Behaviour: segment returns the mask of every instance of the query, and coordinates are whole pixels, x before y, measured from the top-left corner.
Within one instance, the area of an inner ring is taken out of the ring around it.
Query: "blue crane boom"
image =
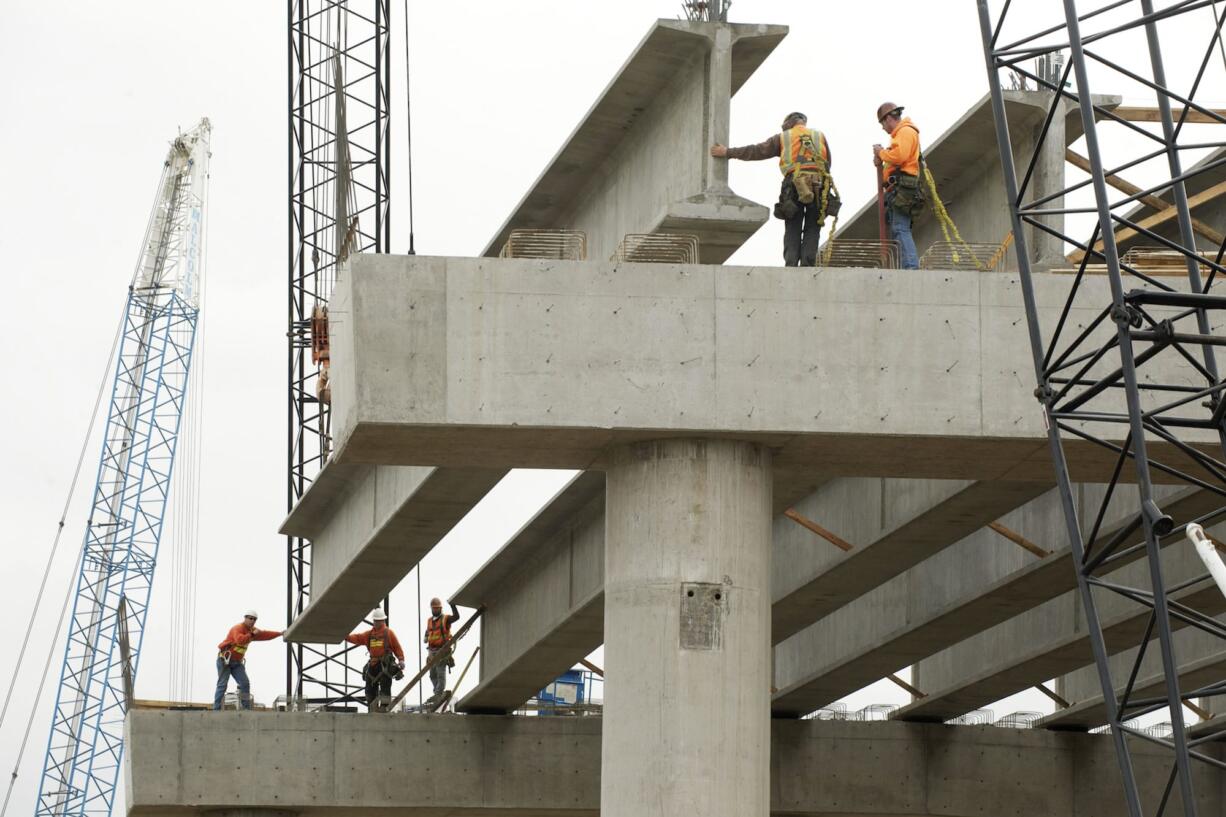
[[[200,308],[199,299],[211,124],[206,120],[171,142],[135,274],[129,287],[98,471],[79,567],[75,595],[35,816],[109,815],[113,806],[123,750],[123,726],[137,669],[185,401]]]

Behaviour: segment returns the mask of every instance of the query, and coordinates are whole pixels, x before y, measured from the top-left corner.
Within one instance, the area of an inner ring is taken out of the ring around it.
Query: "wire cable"
[[[408,255],[415,255],[414,216],[413,195],[412,159],[411,136],[411,95],[408,8],[408,0],[404,0],[405,56],[406,120],[406,136],[408,179],[409,237]]]

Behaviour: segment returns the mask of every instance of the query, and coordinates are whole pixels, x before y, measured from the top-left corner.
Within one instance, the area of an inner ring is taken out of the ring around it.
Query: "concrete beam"
[[[1070,707],[1059,710],[1035,723],[1036,728],[1079,730],[1083,731],[1105,725],[1107,718],[1105,702],[1101,695],[1074,704]],[[1180,667],[1178,674],[1181,694],[1221,681],[1226,674],[1226,651],[1222,651]],[[1165,675],[1161,674],[1138,680],[1134,685],[1131,700],[1165,696]],[[1123,694],[1123,686],[1117,690],[1117,696]]]
[[[589,259],[608,259],[627,233],[680,232],[697,234],[703,263],[721,263],[770,218],[767,208],[733,194],[727,183],[727,163],[711,158],[706,149],[715,142],[728,143],[730,99],[787,34],[787,26],[706,23],[662,19],[657,21],[482,253],[497,257],[513,228],[578,229],[587,233]]]
[[[599,813],[601,719],[456,716],[356,716],[340,713],[134,712],[128,714],[124,758],[129,817],[185,817],[214,809],[296,809],[321,817],[361,813],[403,817],[551,814],[557,817],[594,817]],[[783,817],[965,817],[982,814],[1024,814],[1048,817],[1104,817],[1124,811],[1115,755],[1109,736],[1067,732],[891,723],[892,722],[773,721],[771,757],[771,814]],[[1152,803],[1160,795],[1169,774],[1169,751],[1139,743],[1133,747],[1133,760],[1143,798]],[[1198,763],[1195,772],[1199,814],[1223,814],[1221,773]],[[889,785],[868,770],[889,769]],[[1204,746],[1205,750],[1220,758],[1221,747]]]
[[[892,717],[901,720],[928,722],[943,722],[1084,666],[1093,660],[1088,636],[1083,630],[1019,653],[1016,658],[967,677],[964,681],[939,690],[930,691],[926,697],[896,711]],[[1113,654],[1137,645],[1143,636],[1151,613],[1147,608],[1138,608],[1102,620],[1102,629],[1108,653]],[[1214,585],[1189,588],[1170,597],[1208,615],[1217,615],[1226,612],[1226,599]],[[1177,631],[1187,625],[1179,618],[1171,618],[1171,628]]]
[[[326,466],[283,524],[279,532],[311,540],[311,602],[286,631],[288,640],[333,644],[343,639],[507,472],[503,469],[445,468],[332,463]]]
[[[812,275],[772,268],[441,258],[371,255],[354,257],[334,293],[335,310],[350,316],[332,334],[334,424],[339,462],[462,467],[545,467],[598,469],[609,445],[672,436],[730,436],[771,446],[778,473],[1047,482],[1051,474],[1045,434],[1029,383],[1032,366],[1016,277],[965,272],[824,270]],[[1065,446],[1074,480],[1106,480],[1115,464],[1111,451],[1072,439]],[[1036,276],[1035,286],[1045,323],[1054,325],[1068,285],[1065,276]],[[1083,281],[1080,302],[1096,307],[1109,302],[1106,280]],[[1177,378],[1182,360],[1173,354],[1149,362],[1153,376]],[[1073,308],[1070,320],[1089,322],[1097,310]],[[1188,432],[1193,444],[1217,445],[1211,434]],[[1155,445],[1155,455],[1184,463],[1169,447]],[[1118,427],[1094,429],[1117,437]]]
[[[777,571],[772,612],[772,639],[778,643],[851,601],[1045,492],[1049,485],[1037,482],[1020,483],[1001,481],[964,483],[925,481],[925,497],[913,515],[896,515],[896,522],[874,541],[862,544],[832,560],[812,575],[797,575],[794,569]],[[883,499],[883,505],[905,498],[908,492],[895,480],[896,495]]]
[[[487,606],[481,622],[482,653],[478,686],[457,703],[458,711],[500,713],[514,709],[604,642],[604,473],[583,471],[568,483],[451,598],[468,607]]]
[[[806,650],[805,659],[811,670],[798,672],[772,697],[772,710],[776,716],[796,717],[812,712],[905,667],[1075,589],[1076,575],[1067,544],[1060,550],[950,599],[944,586],[933,581],[927,565],[914,569],[914,580],[906,583],[909,590],[907,604],[895,610],[872,609],[871,599],[859,599],[838,613],[839,622],[831,621],[832,626],[846,626],[857,617],[876,616],[884,633],[856,643],[852,649],[843,651],[836,644],[823,651]],[[1216,496],[1200,489],[1189,489],[1161,502],[1164,509],[1179,519],[1195,518],[1219,506]],[[1109,516],[1094,546],[1104,546],[1127,522]],[[967,549],[978,553],[978,561],[983,562],[982,542],[975,542]],[[1120,562],[1122,566],[1144,557],[1141,551]],[[1046,507],[1049,514],[1060,513],[1054,503]]]

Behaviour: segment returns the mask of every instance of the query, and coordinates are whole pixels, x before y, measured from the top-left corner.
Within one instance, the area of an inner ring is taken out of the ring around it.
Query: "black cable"
[[[408,255],[415,255],[412,167],[411,128],[411,95],[410,72],[409,37],[408,8],[408,0],[404,0],[405,57],[406,119],[406,144],[408,156],[408,196],[409,218],[409,242]]]

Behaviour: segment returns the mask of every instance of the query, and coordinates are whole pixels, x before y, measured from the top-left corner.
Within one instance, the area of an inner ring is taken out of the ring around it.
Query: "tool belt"
[[[925,189],[922,180],[926,167],[921,151],[918,157],[919,175],[912,175],[896,169],[886,180],[886,205],[915,218],[928,206],[928,193]]]
[[[800,202],[794,181],[794,174],[790,174],[782,180],[779,198],[773,209],[774,217],[785,221],[797,217],[803,212],[805,205]],[[826,204],[824,212],[819,213],[819,221],[823,222],[827,216],[836,216],[841,208],[841,201],[834,186],[832,178],[828,173],[823,177],[816,193],[814,204],[820,208],[824,194]]]
[[[403,679],[404,675],[395,656],[390,653],[386,653],[374,663],[368,664],[367,669],[368,674],[375,678],[386,676],[398,681]]]

